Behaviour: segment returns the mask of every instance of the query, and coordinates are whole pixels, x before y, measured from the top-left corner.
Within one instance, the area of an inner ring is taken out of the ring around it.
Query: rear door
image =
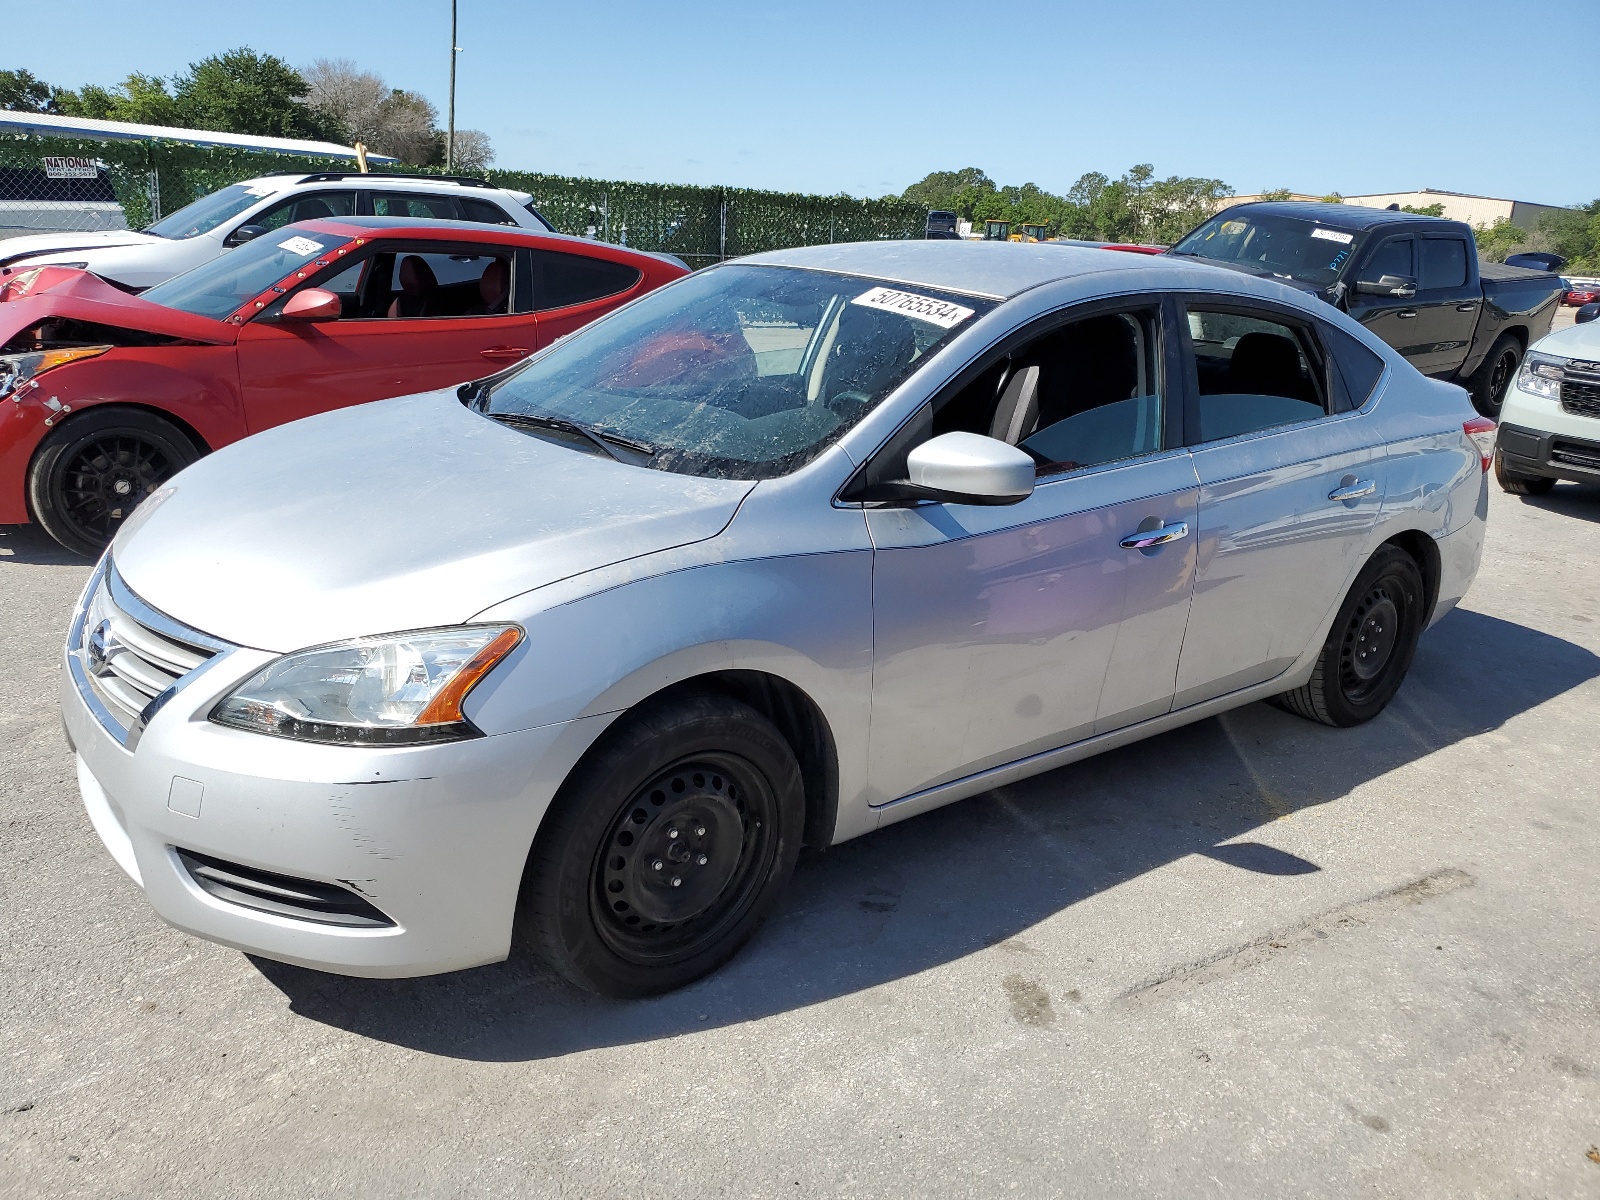
[[[1384,491],[1380,457],[1371,450],[1373,435],[1344,378],[1330,373],[1330,358],[1313,322],[1289,309],[1197,295],[1186,302],[1191,368],[1186,430],[1199,483],[1198,559],[1189,621],[1177,673],[1175,707],[1180,708],[1282,675],[1306,649],[1347,587],[1377,519]]]
[[[530,354],[535,343],[535,319],[531,313],[515,311],[516,249],[508,245],[447,242],[399,242],[382,239],[370,243],[355,262],[343,262],[286,294],[241,330],[238,346],[241,387],[251,432],[329,409],[449,386],[487,375]],[[336,292],[344,302],[344,317],[316,324],[278,320],[283,303],[301,289],[315,286]],[[403,281],[407,277],[428,283],[416,297],[408,297]],[[494,275],[501,271],[507,280],[502,291]],[[408,257],[423,265],[406,267]],[[402,302],[417,300],[409,310]]]

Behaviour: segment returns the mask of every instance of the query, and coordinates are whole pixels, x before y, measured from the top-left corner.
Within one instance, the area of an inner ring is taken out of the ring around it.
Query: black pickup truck
[[[1271,201],[1241,204],[1222,211],[1179,241],[1167,253],[1195,258],[1297,286],[1342,309],[1396,349],[1425,374],[1457,382],[1468,389],[1479,412],[1497,418],[1505,394],[1529,345],[1547,334],[1564,288],[1557,275],[1478,261],[1471,229],[1462,222],[1353,205]]]

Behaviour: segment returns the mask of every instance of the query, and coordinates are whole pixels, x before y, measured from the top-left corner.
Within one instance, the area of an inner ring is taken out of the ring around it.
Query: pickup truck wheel
[[[1381,547],[1365,565],[1352,586],[1333,623],[1310,680],[1304,686],[1275,698],[1277,705],[1304,718],[1337,727],[1353,726],[1375,718],[1396,694],[1409,669],[1426,616],[1423,610],[1425,591],[1422,575],[1415,561],[1407,552],[1392,544]]]
[[[1503,456],[1497,448],[1494,458],[1494,470],[1496,481],[1504,492],[1515,495],[1545,495],[1553,488],[1556,481],[1551,477],[1525,475],[1510,470],[1505,466]]]
[[[520,907],[521,937],[558,972],[577,985],[616,998],[638,998],[679,988],[721,966],[746,942],[781,894],[794,868],[803,831],[804,793],[799,764],[782,734],[765,718],[744,704],[714,693],[669,698],[622,719],[565,782],[544,822],[526,868]]]
[[[133,408],[92,408],[52,430],[36,452],[28,474],[28,497],[34,516],[49,535],[70,551],[96,558],[138,504],[174,474],[200,457],[200,451],[178,427],[158,416]]]
[[[1500,337],[1467,383],[1474,407],[1482,415],[1498,421],[1506,393],[1515,377],[1523,356],[1523,349],[1519,340],[1509,333]]]

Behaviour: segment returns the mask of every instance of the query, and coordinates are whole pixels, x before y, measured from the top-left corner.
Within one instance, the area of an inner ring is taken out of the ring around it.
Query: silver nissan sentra
[[[1278,283],[1183,261],[1041,244],[913,242],[824,246],[764,254],[697,273],[634,302],[502,374],[461,387],[330,412],[247,439],[186,469],[133,514],[85,589],[66,644],[61,701],[88,815],[113,856],[172,925],[253,953],[347,975],[402,976],[454,970],[507,957],[514,928],[571,981],[617,997],[656,993],[693,980],[728,960],[775,904],[804,845],[827,846],[974,794],[1259,699],[1336,727],[1370,720],[1400,688],[1422,632],[1463,597],[1481,558],[1492,433],[1459,388],[1428,379],[1342,313]]]

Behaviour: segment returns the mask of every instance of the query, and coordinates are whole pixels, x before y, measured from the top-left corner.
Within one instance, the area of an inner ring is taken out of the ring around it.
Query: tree
[[[1600,198],[1585,205],[1555,213],[1548,213],[1541,217],[1536,227],[1534,238],[1530,239],[1530,248],[1552,250],[1569,259],[1567,271],[1600,271]]]
[[[174,78],[174,98],[180,118],[196,127],[256,135],[301,138],[343,138],[344,131],[303,102],[310,89],[305,79],[287,63],[273,55],[260,55],[247,48],[240,48],[193,63],[186,74]]]
[[[55,96],[56,110],[66,115],[97,119],[106,119],[167,126],[180,126],[186,123],[164,81],[157,77],[133,73],[113,90],[89,83],[76,92],[58,91]]]
[[[1420,206],[1413,206],[1409,205],[1401,206],[1400,211],[1413,214],[1434,217],[1442,217],[1444,212],[1443,202],[1436,202],[1430,205]]]
[[[426,166],[442,163],[444,154],[443,136],[437,128],[437,111],[433,104],[420,94],[400,89],[393,89],[379,105],[377,112],[379,131],[374,134],[373,148],[381,153],[391,154],[409,165]]]
[[[970,167],[959,170],[932,172],[922,180],[905,189],[901,198],[933,210],[955,211],[964,219],[978,219],[973,211],[974,204],[998,191],[995,184],[980,168]]]
[[[1279,189],[1272,189],[1261,192],[1259,198],[1262,201],[1285,201],[1291,199],[1293,194],[1291,189],[1285,188]]]
[[[391,89],[376,73],[360,71],[349,59],[318,59],[300,73],[309,87],[304,101],[307,106],[341,128],[352,141],[361,141],[382,154],[390,151],[380,148],[383,142],[380,110]]]
[[[481,172],[494,162],[494,154],[489,136],[481,131],[469,129],[456,129],[454,137],[454,169],[462,172],[473,173]]]
[[[55,89],[25,69],[12,70],[0,70],[0,109],[23,112],[44,113],[55,111]]]
[[[1528,234],[1523,230],[1512,224],[1508,217],[1495,218],[1492,225],[1475,227],[1474,234],[1478,254],[1481,258],[1495,262],[1503,262],[1508,255],[1526,244]]]

